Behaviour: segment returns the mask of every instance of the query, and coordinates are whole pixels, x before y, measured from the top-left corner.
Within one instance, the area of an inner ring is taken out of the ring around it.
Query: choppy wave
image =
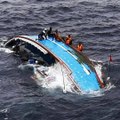
[[[57,29],[60,31],[61,35],[66,36],[67,34],[71,34],[73,38],[73,42],[76,46],[79,41],[82,41],[84,45],[84,53],[88,55],[92,59],[103,61],[105,65],[109,63],[108,60],[108,57],[111,53],[113,61],[110,64],[109,72],[111,84],[106,90],[101,93],[97,93],[90,95],[85,94],[81,95],[69,94],[70,93],[63,94],[62,90],[58,88],[51,92],[46,89],[42,89],[42,87],[36,84],[36,82],[29,76],[33,75],[33,71],[29,69],[22,70],[17,67],[21,64],[20,60],[14,56],[6,49],[0,47],[0,92],[1,96],[0,103],[0,119],[21,120],[30,120],[37,119],[35,120],[44,119],[42,120],[50,119],[48,120],[59,119],[63,120],[71,119],[80,120],[78,119],[86,120],[90,119],[95,120],[104,120],[113,119],[120,120],[119,113],[120,109],[119,100],[120,87],[119,83],[120,79],[119,71],[120,67],[120,51],[119,47],[120,43],[120,34],[119,30],[120,26],[120,12],[120,0],[69,0],[70,1],[62,0],[63,1],[55,0],[33,0],[1,0],[0,3],[0,43],[7,38],[21,34],[25,34],[32,35],[37,34],[44,28],[48,28],[52,25],[53,29]]]

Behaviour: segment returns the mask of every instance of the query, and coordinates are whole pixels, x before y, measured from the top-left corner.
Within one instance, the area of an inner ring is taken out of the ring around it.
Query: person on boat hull
[[[55,32],[55,35],[54,36],[57,41],[63,41],[63,40],[58,31],[57,29]]]
[[[77,50],[81,52],[83,51],[83,45],[80,41],[79,44],[77,46]]]
[[[65,43],[68,45],[72,45],[72,40],[71,35],[68,35],[66,38]]]

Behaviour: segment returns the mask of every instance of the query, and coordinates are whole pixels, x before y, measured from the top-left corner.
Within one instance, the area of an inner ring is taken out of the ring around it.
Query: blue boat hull
[[[66,64],[72,72],[72,76],[74,80],[79,86],[82,92],[83,91],[89,91],[94,90],[92,91],[100,90],[100,84],[99,84],[97,76],[94,68],[90,68],[90,61],[86,60],[88,58],[86,58],[81,54],[80,53],[78,57],[78,53],[67,45],[62,42],[57,41],[54,39],[50,38],[46,40],[38,40],[38,42],[44,46],[44,47],[48,49],[56,56],[64,62],[64,64]],[[37,38],[37,36],[32,36],[29,38],[36,40]]]
[[[79,53],[75,50],[69,46],[62,42],[60,42],[52,38],[51,38],[44,40],[38,40],[38,36],[19,36],[15,38],[17,39],[20,38],[25,40],[31,44],[35,45],[34,46],[39,48],[40,47],[44,49],[51,54],[62,64],[68,68],[71,74],[70,75],[71,79],[74,80],[75,84],[76,84],[80,91],[85,91],[87,92],[92,91],[96,91],[101,89],[101,84],[99,83],[99,79],[94,68],[94,67],[90,61],[83,53]]]

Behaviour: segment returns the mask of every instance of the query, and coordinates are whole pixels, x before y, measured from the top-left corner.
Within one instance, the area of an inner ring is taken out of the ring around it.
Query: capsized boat
[[[9,48],[15,51],[15,53],[20,55],[22,60],[26,60],[27,62],[31,57],[33,60],[37,60],[39,65],[50,66],[56,63],[59,63],[66,72],[66,73],[70,83],[71,81],[72,88],[74,91],[75,92],[79,92],[83,91],[85,92],[94,91],[98,91],[102,88],[104,88],[106,84],[105,84],[103,80],[99,78],[93,64],[85,54],[81,52],[76,51],[75,49],[70,46],[67,45],[63,42],[62,42],[55,40],[56,39],[52,37],[45,39],[38,39],[38,37],[37,35],[31,36],[22,35],[20,36],[16,36],[9,40],[5,43],[5,47]],[[41,74],[44,74],[44,72],[41,72]]]

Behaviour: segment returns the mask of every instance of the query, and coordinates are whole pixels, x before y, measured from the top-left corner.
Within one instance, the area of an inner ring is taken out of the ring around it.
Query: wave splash
[[[29,64],[23,64],[18,67],[23,70],[28,67],[32,67],[33,69],[33,75],[31,76],[36,82],[36,83],[44,88],[46,88],[51,91],[52,90],[57,90],[55,89],[60,88],[63,92],[64,93],[70,92],[71,93],[75,93],[74,88],[73,90],[74,86],[73,84],[67,75],[68,74],[65,68],[60,65],[62,64],[58,63],[57,63],[49,67],[35,64],[31,64],[27,63]],[[107,91],[111,89],[115,86],[110,83],[112,82],[109,82],[109,83],[105,88],[100,90],[101,91],[95,91],[85,92],[81,91],[80,95],[84,95],[88,94],[91,97],[96,97],[103,96],[105,91]],[[103,78],[102,68],[105,66],[98,61],[93,61],[96,62],[95,67],[95,69],[100,79],[104,79]],[[110,81],[109,79],[111,78],[108,77],[105,79]]]

